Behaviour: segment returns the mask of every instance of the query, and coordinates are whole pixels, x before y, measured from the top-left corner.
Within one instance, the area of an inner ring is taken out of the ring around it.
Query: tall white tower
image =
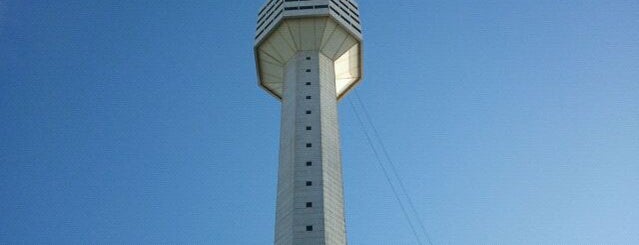
[[[342,172],[337,107],[337,102],[360,81],[362,74],[362,38],[358,4],[353,0],[269,0],[261,9],[258,15],[257,31],[254,49],[260,86],[282,102],[282,111],[275,236],[275,245],[346,245]]]

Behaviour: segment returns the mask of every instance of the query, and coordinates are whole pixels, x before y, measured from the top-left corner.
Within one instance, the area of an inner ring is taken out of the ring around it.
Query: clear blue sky
[[[256,14],[263,0],[149,1],[36,1],[0,0],[0,244],[272,244],[273,235],[280,104],[257,86],[252,50]],[[632,0],[590,1],[488,1],[360,0],[365,34],[365,77],[359,89],[435,244],[639,244],[639,2]],[[349,244],[416,244],[347,102],[340,107]]]

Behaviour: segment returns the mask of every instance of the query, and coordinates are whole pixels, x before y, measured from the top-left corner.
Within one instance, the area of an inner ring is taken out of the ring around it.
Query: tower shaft
[[[346,245],[342,174],[335,80],[335,68],[334,61],[317,51],[298,51],[286,64],[284,72],[284,81],[282,97],[282,112],[280,152],[276,214],[275,245]]]
[[[267,0],[258,13],[254,49],[259,86],[282,102],[282,114],[276,214],[275,245],[346,245],[341,155],[337,109],[337,102],[356,86],[362,78],[362,29],[358,3],[354,0]]]

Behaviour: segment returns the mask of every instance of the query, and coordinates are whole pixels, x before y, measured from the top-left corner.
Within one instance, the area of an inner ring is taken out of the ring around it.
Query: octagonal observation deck
[[[335,80],[337,99],[341,98],[361,80],[362,74],[362,35],[358,4],[353,0],[269,0],[261,9],[258,15],[254,49],[259,85],[278,99],[282,99],[284,79],[284,74],[287,62],[298,52],[305,51],[318,51],[333,61],[335,65]]]

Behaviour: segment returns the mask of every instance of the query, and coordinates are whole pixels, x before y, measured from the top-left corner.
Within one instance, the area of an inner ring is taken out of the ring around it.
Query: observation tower
[[[279,245],[343,245],[347,243],[345,228],[342,171],[337,106],[338,101],[360,82],[362,75],[362,35],[358,4],[353,0],[269,0],[259,10],[254,47],[259,85],[281,102],[281,128],[274,244]]]

